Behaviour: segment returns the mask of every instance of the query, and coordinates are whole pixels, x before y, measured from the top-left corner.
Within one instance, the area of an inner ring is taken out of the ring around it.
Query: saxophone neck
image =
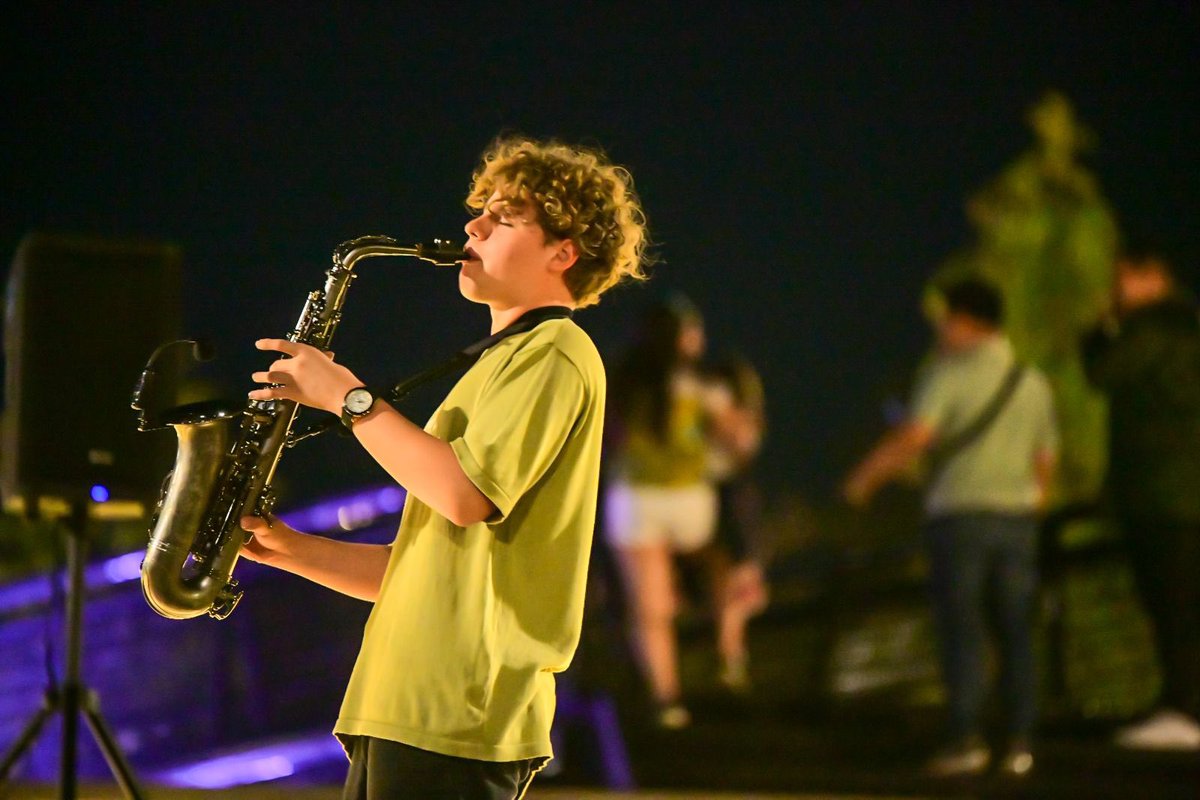
[[[378,256],[400,256],[413,257],[430,262],[437,266],[453,266],[468,257],[463,249],[455,245],[448,240],[436,239],[429,243],[422,243],[412,246],[401,246],[395,238],[379,235],[367,235],[343,242],[334,250],[333,259],[335,269],[353,271],[355,263],[364,258]]]
[[[401,247],[396,239],[382,235],[366,235],[342,242],[333,250],[333,262],[335,267],[346,268],[352,268],[353,263],[368,254],[359,255],[359,251],[367,250],[374,251],[381,249],[401,250],[406,248]]]

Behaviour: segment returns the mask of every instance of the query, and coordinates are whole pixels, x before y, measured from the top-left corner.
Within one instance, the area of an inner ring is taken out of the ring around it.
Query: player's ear
[[[575,244],[571,239],[567,238],[558,243],[556,251],[554,255],[552,264],[556,270],[564,272],[576,263],[578,259],[579,253]]]

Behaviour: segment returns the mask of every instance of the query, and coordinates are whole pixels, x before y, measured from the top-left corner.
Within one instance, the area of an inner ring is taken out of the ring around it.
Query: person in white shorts
[[[677,607],[673,556],[696,553],[712,541],[717,519],[717,492],[708,477],[709,426],[732,406],[727,393],[714,391],[700,379],[696,366],[706,344],[700,314],[684,299],[677,297],[649,309],[636,339],[616,371],[609,394],[611,439],[609,446],[610,466],[604,501],[604,533],[619,568],[625,593],[632,647],[657,708],[657,723],[668,728],[685,727],[691,718],[682,701],[676,658],[674,619]]]
[[[717,497],[715,488],[706,482],[680,487],[632,484],[621,482],[610,486],[605,498],[606,532],[610,545],[624,549],[664,546],[677,553],[693,553],[708,544],[714,534],[717,508]]]

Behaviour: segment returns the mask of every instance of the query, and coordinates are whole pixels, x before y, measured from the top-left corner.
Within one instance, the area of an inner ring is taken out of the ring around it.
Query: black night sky
[[[879,404],[889,382],[902,381],[927,340],[916,304],[921,285],[940,261],[969,236],[962,199],[1030,144],[1024,111],[1048,87],[1064,90],[1100,142],[1087,159],[1122,223],[1152,231],[1172,248],[1188,282],[1197,285],[1200,155],[1199,6],[1188,3],[1011,4],[986,2],[526,4],[445,4],[440,11],[403,3],[42,3],[13,4],[4,12],[1,249],[5,263],[29,230],[67,231],[173,240],[185,253],[185,331],[215,340],[223,379],[240,392],[261,360],[251,342],[287,333],[339,241],[383,232],[409,242],[462,234],[464,196],[477,156],[492,137],[505,130],[599,144],[634,173],[663,262],[650,286],[619,291],[579,317],[606,354],[616,354],[630,320],[653,293],[681,289],[704,309],[714,349],[737,348],[760,366],[767,386],[772,435],[763,461],[768,485],[825,497],[849,458],[883,426]],[[452,273],[401,260],[367,261],[350,296],[335,347],[339,358],[372,383],[405,376],[486,333],[487,314],[459,298]],[[285,503],[384,479],[354,445],[331,438],[284,460]],[[438,391],[407,409],[422,422]]]

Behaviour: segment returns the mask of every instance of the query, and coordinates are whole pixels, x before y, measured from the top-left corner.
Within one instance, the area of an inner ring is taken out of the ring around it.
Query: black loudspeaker
[[[129,399],[146,361],[158,345],[177,338],[181,322],[181,255],[178,247],[163,243],[99,239],[82,236],[34,233],[24,237],[16,252],[8,286],[5,331],[5,402],[0,483],[7,505],[14,499],[58,498],[71,503],[110,499],[152,503],[173,460],[176,444],[172,435],[139,433]]]

